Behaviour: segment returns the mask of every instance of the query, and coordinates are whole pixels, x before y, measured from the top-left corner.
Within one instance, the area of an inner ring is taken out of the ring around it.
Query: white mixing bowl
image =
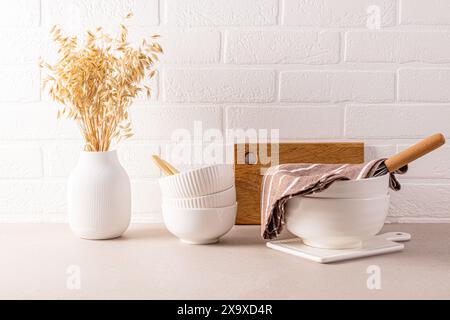
[[[231,206],[219,208],[185,209],[167,206],[162,205],[163,220],[168,230],[182,241],[191,244],[208,244],[216,242],[232,228],[235,222],[237,209],[237,203]]]
[[[387,174],[382,176],[365,179],[355,180],[349,180],[337,181],[330,185],[327,189],[320,192],[309,195],[306,197],[331,198],[348,198],[352,199],[359,198],[370,198],[379,197],[387,194],[389,189],[389,175]]]
[[[305,244],[316,248],[338,249],[355,248],[360,246],[363,241],[368,239],[377,234],[382,228],[389,209],[389,195],[385,194],[377,198],[357,199],[320,198],[308,197],[295,197],[289,200],[286,205],[286,226],[289,231],[302,239]]]

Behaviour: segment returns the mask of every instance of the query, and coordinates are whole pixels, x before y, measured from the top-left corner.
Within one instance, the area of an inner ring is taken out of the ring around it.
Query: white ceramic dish
[[[233,165],[223,164],[219,164],[186,171],[159,179],[160,186],[163,197],[176,198],[190,198],[199,197],[223,191],[234,185],[234,176]]]
[[[333,183],[330,187],[323,191],[309,195],[304,197],[325,198],[339,198],[354,199],[356,198],[361,199],[379,197],[383,196],[387,194],[389,189],[389,175],[383,175],[383,176],[365,179],[355,180],[351,180],[337,181]]]
[[[368,239],[378,233],[383,226],[388,212],[389,204],[389,194],[378,198],[362,199],[347,199],[317,198],[295,197],[289,200],[286,206],[286,226],[289,231],[302,239],[305,244],[313,247],[331,249],[346,249],[359,247],[363,241]]]
[[[227,207],[232,205],[236,203],[236,190],[234,185],[226,190],[216,193],[200,197],[190,198],[171,198],[163,197],[162,201],[163,205],[170,207],[181,208],[216,208]]]
[[[164,222],[168,230],[182,241],[189,244],[210,244],[216,242],[232,228],[235,223],[237,208],[236,202],[234,205],[222,208],[185,209],[175,208],[167,206],[162,206],[163,218]]]
[[[330,249],[315,248],[304,244],[301,239],[298,238],[272,241],[267,242],[266,245],[271,248],[277,250],[313,261],[321,263],[329,263],[347,260],[400,251],[404,249],[404,244],[398,242],[408,241],[412,238],[410,234],[401,232],[390,232],[377,235],[363,242],[362,246],[358,248],[334,250]]]

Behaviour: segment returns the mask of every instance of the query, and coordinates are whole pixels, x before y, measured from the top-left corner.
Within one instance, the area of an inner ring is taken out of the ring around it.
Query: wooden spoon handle
[[[163,159],[161,159],[169,170],[173,173],[171,174],[178,174],[179,172],[175,167],[170,164],[170,163]]]
[[[152,155],[152,158],[154,162],[162,171],[166,176],[173,175],[172,171],[168,168],[165,162],[157,155]]]
[[[415,160],[436,149],[441,146],[445,143],[445,138],[442,134],[438,133],[424,139],[416,144],[393,156],[386,160],[385,164],[389,172],[392,172]]]

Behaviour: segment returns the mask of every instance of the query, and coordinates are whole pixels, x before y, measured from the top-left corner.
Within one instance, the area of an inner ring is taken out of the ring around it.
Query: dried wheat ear
[[[58,117],[62,116],[75,120],[79,127],[85,141],[84,151],[108,151],[112,145],[133,135],[128,110],[134,98],[141,92],[146,92],[147,96],[151,96],[151,87],[142,84],[145,78],[153,78],[156,72],[154,66],[163,50],[156,40],[160,35],[152,35],[149,40],[143,39],[137,49],[127,42],[128,31],[125,25],[121,23],[118,38],[113,38],[99,27],[94,31],[86,31],[86,40],[79,44],[77,36],[64,36],[58,26],[54,26],[50,32],[58,47],[58,61],[53,65],[40,60],[40,66],[49,73],[43,80],[43,86],[48,92],[51,98],[63,106],[58,112]],[[132,14],[128,14],[126,19],[131,18]]]

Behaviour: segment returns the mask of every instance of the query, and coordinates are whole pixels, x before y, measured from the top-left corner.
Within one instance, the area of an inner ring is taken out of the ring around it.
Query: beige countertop
[[[0,298],[15,299],[19,298],[68,299],[77,298],[96,299],[285,299],[335,298],[339,299],[358,298],[364,299],[417,298],[450,298],[450,224],[408,224],[386,225],[384,231],[400,231],[412,233],[412,239],[401,252],[326,265],[312,262],[267,248],[259,235],[259,226],[237,226],[217,244],[202,246],[187,245],[180,242],[166,231],[162,225],[141,224],[132,226],[121,239],[103,241],[89,241],[76,238],[65,224],[1,224],[0,229]],[[366,269],[373,264],[380,268],[381,289],[369,290],[366,283],[369,276]]]

